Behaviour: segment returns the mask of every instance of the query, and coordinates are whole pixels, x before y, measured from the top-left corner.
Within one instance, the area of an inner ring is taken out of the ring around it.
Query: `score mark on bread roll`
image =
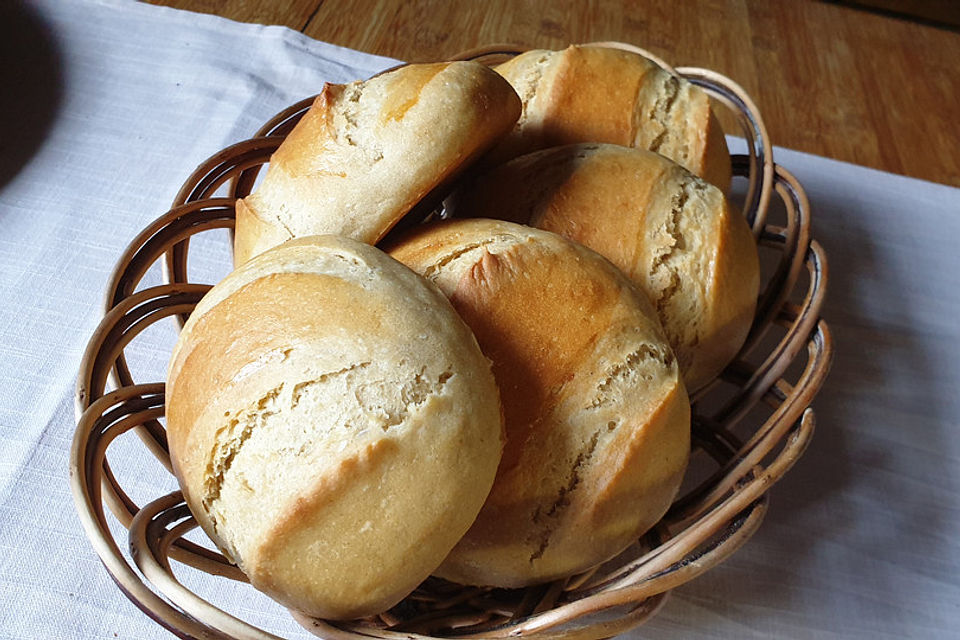
[[[722,129],[712,112],[707,95],[688,81],[672,74],[637,53],[602,46],[571,46],[561,51],[531,50],[495,68],[514,86],[524,104],[519,122],[507,139],[491,151],[484,163],[491,166],[539,149],[575,143],[601,142],[646,149],[660,153],[725,191],[729,188],[731,173],[730,159]]]
[[[440,291],[376,248],[343,237],[327,236],[294,240],[257,257],[230,274],[201,300],[185,325],[171,359],[167,388],[167,430],[173,467],[193,515],[218,546],[249,576],[252,585],[291,608],[319,618],[352,618],[378,613],[395,604],[431,573],[472,523],[492,485],[502,448],[501,412],[495,380],[476,340]]]
[[[548,149],[523,156],[494,169],[457,195],[455,215],[462,217],[501,217],[552,231],[589,247],[611,260],[647,294],[677,355],[687,388],[694,392],[716,377],[742,347],[753,320],[759,286],[759,262],[755,242],[744,218],[731,209],[720,190],[656,153],[607,144],[579,144]]]
[[[264,179],[255,192],[237,203],[235,265],[241,265],[252,256],[292,238],[318,234],[339,234],[371,244],[383,237],[417,202],[483,152],[511,128],[520,114],[520,101],[508,83],[491,69],[474,62],[409,65],[365,81],[344,85],[327,84],[314,103],[272,157]]]
[[[517,587],[570,575],[614,557],[663,516],[677,490],[687,463],[690,439],[688,400],[675,360],[647,301],[613,265],[597,254],[551,233],[505,222],[489,220],[461,220],[429,225],[411,232],[390,253],[438,285],[472,329],[485,355],[491,359],[504,407],[507,442],[494,486],[475,523],[438,570],[438,576],[466,584]]]

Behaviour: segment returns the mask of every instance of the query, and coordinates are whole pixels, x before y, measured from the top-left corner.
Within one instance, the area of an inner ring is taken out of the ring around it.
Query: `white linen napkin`
[[[74,513],[67,477],[67,460],[73,432],[72,392],[82,351],[101,314],[103,291],[116,258],[141,228],[166,210],[181,183],[197,164],[222,147],[250,136],[274,113],[319,89],[324,81],[343,82],[366,77],[396,62],[318,42],[285,28],[239,24],[223,19],[119,0],[37,0],[0,9],[0,31],[15,58],[3,65],[15,80],[4,84],[0,122],[17,147],[0,147],[0,618],[0,638],[171,638],[124,598],[101,566]],[[827,247],[831,275],[826,315],[839,349],[833,372],[817,402],[818,432],[803,459],[772,492],[771,509],[758,534],[724,565],[676,591],[656,618],[627,637],[686,638],[949,638],[960,628],[960,491],[960,263],[960,190],[779,149],[775,158],[798,176],[813,201],[815,236]],[[282,608],[243,585],[191,575],[187,583],[242,618],[286,637],[312,637],[290,620]],[[172,483],[130,437],[111,458],[136,500],[145,501],[172,489]],[[130,349],[138,380],[161,380],[174,331],[166,324],[137,339]],[[212,282],[227,269],[227,248],[222,236],[205,242],[193,269]]]

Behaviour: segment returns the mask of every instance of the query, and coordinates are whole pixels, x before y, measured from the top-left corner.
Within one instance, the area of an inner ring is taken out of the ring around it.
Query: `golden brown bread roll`
[[[487,67],[473,62],[446,63],[410,65],[362,82],[345,85],[327,84],[310,109],[271,158],[267,173],[255,192],[237,203],[235,262],[238,266],[254,255],[293,237],[317,234],[338,234],[374,244],[418,201],[510,130],[520,113],[520,101],[508,83]]]
[[[729,188],[731,173],[730,159],[722,129],[712,113],[707,95],[688,81],[673,75],[639,54],[614,48],[594,46],[571,46],[561,51],[532,50],[518,56],[496,68],[513,86],[522,99],[523,111],[519,121],[507,140],[494,149],[486,163],[490,166],[539,149],[581,142],[602,142],[653,150],[673,160],[725,191]]]
[[[505,222],[489,220],[458,220],[420,228],[391,249],[392,254],[438,285],[473,330],[484,352],[491,359],[503,402],[507,441],[494,486],[476,522],[435,574],[460,583],[516,587],[553,579],[586,569],[617,554],[662,517],[677,490],[687,462],[690,437],[688,400],[675,360],[647,301],[613,265],[597,254],[551,233]]]
[[[651,152],[604,144],[581,144],[549,149],[524,156],[496,168],[457,196],[456,215],[466,217],[501,217],[552,231],[592,248],[612,261],[638,285],[652,302],[678,360],[687,388],[695,391],[717,376],[742,347],[754,317],[759,285],[759,266],[756,246],[746,220],[731,208],[720,190],[659,155]]]
[[[204,530],[247,575],[254,586],[293,609],[318,617],[347,618],[369,615],[391,607],[431,573],[474,520],[492,484],[503,444],[499,395],[488,363],[468,329],[439,290],[376,248],[340,237],[324,236],[296,240],[256,257],[232,273],[203,298],[184,328],[170,363],[167,390],[167,425],[171,457],[187,503]]]

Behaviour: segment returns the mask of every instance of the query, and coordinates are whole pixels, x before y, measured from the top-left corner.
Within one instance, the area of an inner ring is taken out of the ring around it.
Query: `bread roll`
[[[506,81],[485,66],[472,62],[410,65],[363,82],[342,85],[326,84],[311,108],[272,157],[265,177],[255,192],[237,203],[235,262],[238,266],[253,256],[290,238],[316,234],[344,235],[368,243],[375,243],[418,201],[511,129],[520,113],[519,99]]]
[[[393,605],[431,573],[472,523],[491,486],[500,457],[503,435],[498,394],[490,367],[469,330],[436,288],[374,247],[338,236],[297,239],[249,261],[205,295],[185,325],[170,363],[167,390],[167,428],[173,467],[193,515],[218,546],[248,575],[253,585],[287,606],[316,617],[349,618],[374,614]]]
[[[560,51],[533,50],[518,56],[496,68],[513,86],[522,99],[524,112],[508,139],[491,152],[490,166],[539,149],[581,142],[605,142],[657,151],[725,191],[729,188],[731,173],[730,159],[722,129],[712,113],[707,95],[691,83],[668,72],[643,56],[625,50],[596,46],[572,46]]]
[[[688,390],[696,390],[717,376],[739,351],[753,322],[759,286],[759,266],[756,246],[746,220],[731,208],[720,190],[656,153],[605,144],[581,144],[549,149],[518,158],[490,172],[457,197],[456,215],[479,217],[494,215],[552,231],[592,248],[612,261],[638,285],[652,302],[676,356]]]
[[[690,442],[689,405],[675,360],[645,299],[617,269],[601,256],[554,234],[505,222],[486,220],[464,220],[436,224],[417,231],[391,249],[393,255],[438,285],[474,332],[484,353],[491,359],[503,402],[507,442],[494,486],[476,522],[435,574],[460,583],[518,587],[576,573],[616,555],[662,517],[678,489],[687,461]]]

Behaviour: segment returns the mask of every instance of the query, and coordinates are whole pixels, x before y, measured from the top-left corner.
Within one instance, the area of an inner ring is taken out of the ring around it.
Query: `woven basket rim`
[[[612,569],[597,569],[562,581],[523,590],[518,603],[498,603],[499,591],[461,587],[450,595],[448,585],[423,586],[408,597],[435,613],[403,620],[390,611],[373,620],[334,623],[297,617],[302,626],[327,638],[499,638],[513,636],[580,639],[610,637],[641,624],[661,607],[668,592],[723,561],[757,531],[766,508],[768,490],[797,460],[809,442],[815,421],[809,404],[822,385],[832,359],[832,338],[820,315],[827,277],[824,251],[810,236],[809,204],[800,184],[788,171],[774,164],[772,146],[755,104],[737,83],[713,71],[690,67],[672,69],[650,53],[626,43],[591,43],[627,49],[658,61],[670,71],[691,81],[737,114],[749,150],[745,156],[732,156],[734,173],[749,179],[743,211],[759,244],[775,249],[781,257],[769,280],[741,356],[756,350],[771,327],[780,326],[786,333],[756,367],[739,358],[725,372],[722,380],[699,391],[691,400],[695,404],[725,382],[737,388],[714,414],[697,418],[698,447],[718,460],[716,472],[676,501],[662,524],[640,539],[647,547]],[[71,485],[77,510],[88,538],[121,591],[149,616],[179,637],[277,638],[202,600],[172,576],[171,559],[203,572],[245,582],[245,576],[217,552],[182,538],[195,524],[178,491],[141,506],[134,503],[115,479],[104,454],[115,437],[131,429],[138,433],[148,451],[171,471],[163,425],[163,383],[135,384],[123,353],[127,344],[147,326],[170,316],[182,323],[210,286],[187,282],[189,237],[212,228],[232,229],[235,199],[249,193],[262,166],[312,102],[312,97],[295,103],[272,118],[251,138],[217,152],[188,177],[169,210],[135,237],[118,261],[107,290],[104,318],[91,338],[81,364],[76,393],[77,428],[71,453]],[[772,415],[741,441],[731,431],[755,406],[769,404]],[[128,531],[134,562],[124,555],[106,523],[105,503]],[[512,45],[493,45],[461,54],[452,59],[481,59],[525,50]],[[162,260],[166,285],[138,289],[147,268]],[[767,224],[767,214],[774,194],[785,204],[787,223],[783,228]],[[795,385],[782,378],[786,370],[805,353],[806,361]],[[809,281],[800,303],[789,302],[805,270]],[[459,612],[471,601],[485,615]],[[228,198],[215,195],[226,187]]]

